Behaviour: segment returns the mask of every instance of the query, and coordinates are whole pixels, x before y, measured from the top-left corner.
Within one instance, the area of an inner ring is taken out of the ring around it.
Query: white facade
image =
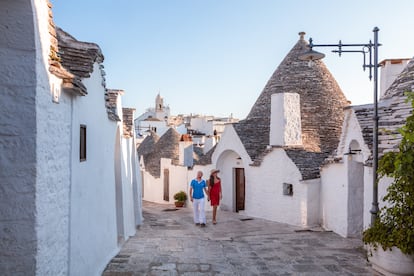
[[[96,62],[91,77],[83,80],[88,92],[86,96],[76,96],[61,89],[62,80],[48,71],[51,45],[48,1],[42,0],[26,1],[8,1],[0,11],[0,26],[11,26],[3,29],[2,36],[8,41],[7,46],[0,46],[0,52],[8,54],[0,56],[0,64],[9,64],[0,68],[0,89],[8,92],[0,94],[0,118],[4,124],[0,133],[1,163],[0,181],[5,192],[0,194],[2,232],[0,242],[0,251],[9,253],[0,262],[0,269],[4,275],[100,275],[108,262],[119,250],[118,236],[125,238],[135,233],[135,225],[140,222],[139,198],[138,177],[134,142],[121,138],[122,122],[109,121],[105,104],[105,91],[99,66]],[[119,232],[115,178],[117,165],[120,169],[118,176],[121,181],[123,198],[119,206],[123,206],[123,232]],[[87,152],[86,161],[79,162],[80,124],[87,127]],[[19,17],[21,25],[9,24]],[[122,162],[117,163],[116,151]]]
[[[145,120],[139,121],[139,129],[141,133],[140,134],[145,137],[146,136],[145,133],[152,131],[156,133],[157,135],[161,136],[170,128],[165,121],[155,120],[151,119],[147,119]]]
[[[94,64],[94,72],[89,79],[83,81],[89,92],[86,97],[77,97],[73,98],[72,140],[77,141],[80,134],[80,125],[86,125],[87,141],[87,154],[86,161],[79,162],[79,149],[76,143],[72,148],[72,184],[71,188],[70,249],[70,272],[74,275],[88,274],[92,275],[96,273],[96,267],[104,268],[109,259],[115,255],[118,248],[117,239],[116,208],[115,196],[115,179],[114,162],[110,162],[115,158],[115,142],[117,127],[117,123],[109,120],[106,113],[104,98],[104,90],[100,81],[101,77],[98,64]]]
[[[245,207],[244,214],[251,216],[258,217],[305,227],[319,224],[319,193],[320,185],[319,180],[301,181],[301,175],[297,167],[288,157],[283,149],[279,148],[275,148],[269,153],[265,157],[260,166],[250,166],[251,162],[250,158],[244,148],[233,127],[229,125],[224,132],[221,140],[213,154],[212,161],[220,170],[220,176],[222,180],[223,197],[223,201],[220,207],[227,210],[234,211],[236,207],[234,170],[237,168],[243,168],[245,172]],[[293,195],[284,195],[283,188],[285,183],[293,186]]]
[[[371,153],[363,138],[360,126],[353,110],[349,108],[345,114],[344,124],[340,143],[337,150],[337,157],[341,157],[341,161],[328,164],[321,168],[321,216],[322,226],[335,232],[345,237],[354,237],[361,238],[362,231],[371,225],[371,216],[373,188],[373,176],[372,167],[364,165]],[[381,208],[384,204],[382,200],[386,193],[386,189],[391,182],[390,178],[382,178],[379,183],[378,188],[378,197]]]

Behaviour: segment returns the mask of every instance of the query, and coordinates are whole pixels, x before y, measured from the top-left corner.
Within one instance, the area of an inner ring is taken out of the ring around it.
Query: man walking
[[[208,195],[206,182],[202,178],[203,174],[200,170],[199,172],[198,170],[196,178],[191,181],[190,185],[190,189],[189,193],[191,202],[193,203],[194,215],[194,222],[196,226],[201,225],[201,227],[205,227],[206,225],[205,207],[204,196],[204,192],[207,196]]]

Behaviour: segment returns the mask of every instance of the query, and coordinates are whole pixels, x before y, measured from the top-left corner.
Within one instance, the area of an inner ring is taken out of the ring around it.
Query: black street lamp
[[[374,43],[370,39],[369,43],[361,44],[343,44],[340,40],[338,44],[313,44],[312,38],[309,39],[309,51],[306,52],[299,56],[299,59],[311,62],[314,60],[324,59],[325,55],[313,50],[313,47],[338,47],[338,49],[331,52],[338,53],[340,57],[342,53],[363,53],[363,71],[367,68],[369,69],[369,79],[372,80],[372,73],[373,71],[374,87],[374,104],[373,127],[373,194],[372,209],[370,210],[371,216],[371,224],[373,225],[379,211],[378,204],[378,177],[377,173],[378,165],[378,98],[378,47],[382,45],[378,43],[378,36],[379,28],[375,27],[373,30],[374,34]],[[354,47],[354,49],[346,50],[341,49],[348,47]],[[368,54],[369,61],[367,63],[366,56]],[[362,47],[362,49],[355,49],[355,47]]]

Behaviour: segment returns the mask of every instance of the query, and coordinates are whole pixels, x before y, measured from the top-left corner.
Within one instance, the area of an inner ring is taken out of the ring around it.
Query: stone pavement
[[[372,270],[366,260],[366,255],[360,240],[343,238],[332,232],[323,231],[320,229],[306,230],[293,226],[245,216],[233,212],[218,211],[218,222],[215,226],[211,222],[211,212],[207,212],[207,227],[203,228],[194,225],[191,208],[183,208],[177,209],[171,205],[163,205],[146,202],[143,205],[144,222],[135,235],[126,242],[118,255],[113,258],[104,271],[103,276],[140,275],[380,275]]]

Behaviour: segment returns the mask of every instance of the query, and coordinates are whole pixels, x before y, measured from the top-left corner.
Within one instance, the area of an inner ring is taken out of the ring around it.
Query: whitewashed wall
[[[361,165],[370,157],[370,151],[364,141],[360,127],[356,117],[352,109],[346,110],[344,123],[340,141],[337,151],[337,155],[342,157],[342,162],[333,164],[325,165],[321,171],[321,194],[322,198],[321,203],[321,211],[323,226],[345,237],[354,236],[359,237],[362,230],[368,227],[371,222],[371,217],[373,180],[372,167]],[[381,180],[379,187],[379,198],[381,201],[390,180]],[[348,155],[349,148],[362,150],[354,154]]]
[[[213,135],[213,121],[211,120],[207,120],[207,117],[197,117],[195,118],[191,118],[190,126],[191,128],[192,129],[200,131],[206,134],[207,135]]]
[[[145,131],[152,129],[151,130],[155,128],[156,130],[157,135],[161,137],[166,132],[167,132],[170,127],[168,126],[167,125],[165,121],[150,121],[144,120],[146,121],[140,121],[139,123],[141,134],[145,136],[145,135],[149,133]]]
[[[170,204],[174,203],[174,194],[182,190],[188,193],[187,172],[187,167],[180,166],[176,166],[171,164],[171,159],[161,158],[161,171],[160,178],[153,177],[149,172],[143,171],[144,179],[144,195],[143,199],[148,201],[165,204]],[[169,201],[165,201],[163,197],[164,193],[164,169],[169,169]]]
[[[37,241],[38,245],[36,275],[66,275],[68,271],[69,243],[69,208],[70,178],[71,122],[71,96],[60,90],[61,80],[48,73],[50,44],[48,7],[46,1],[35,1],[36,13],[38,20],[38,31],[40,43],[37,47],[39,51],[37,66],[37,87],[45,92],[37,93],[36,101],[37,115],[36,121],[37,125],[37,162],[38,166],[37,175],[36,205],[37,217]],[[57,102],[53,104],[52,99]]]
[[[318,208],[316,203],[309,201],[310,197],[317,196],[320,186],[319,181],[300,181],[301,177],[299,170],[289,157],[288,157],[283,149],[273,149],[273,151],[267,154],[262,162],[260,167],[252,167],[246,171],[246,213],[253,216],[260,217],[275,221],[301,226],[312,226],[318,223],[317,211],[310,208]],[[283,183],[293,184],[293,196],[283,195]],[[311,200],[318,200],[314,198]]]
[[[75,98],[73,103],[72,152],[72,184],[71,188],[70,247],[70,275],[100,275],[108,261],[115,255],[118,249],[117,240],[115,192],[114,157],[114,144],[116,133],[116,122],[109,121],[105,107],[104,89],[101,85],[101,75],[98,64],[94,64],[94,73],[88,78],[83,81],[88,91],[88,96]],[[87,126],[87,154],[86,161],[79,162],[79,138],[81,123]]]
[[[134,167],[136,167],[136,163],[134,161],[134,157],[133,152],[136,151],[133,139],[129,139],[124,137],[122,139],[122,171],[123,169],[122,179],[123,205],[124,229],[125,231],[124,236],[127,237],[135,235],[136,229],[136,225],[134,200],[137,200],[134,191],[137,192],[137,187],[133,187],[137,184],[136,180],[137,176]]]
[[[342,163],[335,163],[324,166],[321,172],[321,210],[322,226],[327,229],[339,234],[344,237],[347,235],[347,214],[348,198],[347,196],[348,192],[347,173],[345,165]]]
[[[47,57],[44,53],[49,47],[46,30],[42,27],[47,24],[48,10],[45,1],[3,1],[0,10],[0,27],[2,34],[0,45],[0,150],[0,181],[2,189],[0,196],[0,252],[8,252],[0,257],[0,272],[6,275],[25,275],[46,272],[56,275],[63,275],[67,270],[67,266],[63,261],[67,255],[67,238],[66,240],[68,210],[64,200],[67,196],[67,170],[59,172],[48,181],[44,173],[49,169],[61,169],[68,160],[60,160],[66,146],[60,146],[55,149],[48,147],[43,143],[55,142],[67,132],[65,122],[50,134],[59,136],[49,139],[44,133],[45,124],[40,123],[44,118],[37,113],[41,107],[46,107],[45,113],[49,111],[59,119],[64,119],[65,105],[58,110],[52,103],[47,70],[48,66]],[[56,208],[56,213],[49,213],[43,207],[48,204]],[[62,233],[51,232],[45,227],[49,223]],[[56,200],[47,203],[50,196],[57,196]],[[45,267],[45,262],[50,256],[49,267]],[[59,248],[53,247],[54,243],[60,244]],[[38,138],[39,132],[43,132]]]

